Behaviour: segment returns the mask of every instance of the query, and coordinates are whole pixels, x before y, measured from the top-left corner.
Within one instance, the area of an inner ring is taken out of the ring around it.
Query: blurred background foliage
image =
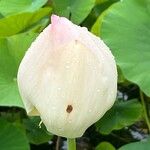
[[[149,136],[150,128],[150,0],[0,0],[0,150],[36,150],[58,149],[66,150],[66,139],[57,137],[47,132],[44,125],[40,123],[40,117],[28,117],[24,109],[18,90],[16,78],[18,67],[21,60],[31,43],[38,35],[50,22],[50,17],[52,13],[69,18],[73,22],[81,26],[85,26],[90,31],[104,40],[104,41],[110,48],[117,62],[118,74],[118,91],[116,103],[103,117],[103,118],[89,128],[81,138],[77,139],[77,144],[78,150],[148,150],[150,146],[150,140]]]

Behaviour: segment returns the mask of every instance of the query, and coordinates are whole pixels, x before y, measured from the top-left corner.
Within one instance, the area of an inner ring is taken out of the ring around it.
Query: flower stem
[[[75,138],[72,139],[68,138],[67,137],[68,150],[76,150],[76,143]]]
[[[60,136],[57,137],[56,146],[56,150],[59,150],[60,146],[60,142],[61,138]]]
[[[143,106],[143,109],[145,120],[147,124],[149,131],[150,133],[150,121],[148,115],[147,109],[146,108],[146,104],[144,98],[144,96],[141,90],[140,92],[140,96],[141,102]]]

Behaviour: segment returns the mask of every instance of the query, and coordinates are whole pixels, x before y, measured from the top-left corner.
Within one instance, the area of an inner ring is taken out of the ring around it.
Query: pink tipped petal
[[[102,40],[95,36],[86,29],[76,25],[64,17],[59,17],[55,15],[52,15],[51,20],[52,23],[44,30],[32,44],[25,55],[19,67],[17,80],[19,88],[26,110],[29,115],[40,115],[40,116],[48,131],[60,136],[71,138],[80,137],[88,127],[100,119],[113,104],[115,100],[117,89],[117,71],[115,61],[109,49]]]
[[[52,38],[54,46],[57,46],[62,44],[64,45],[70,41],[71,41],[75,40],[78,36],[78,32],[77,34],[75,27],[73,26],[75,25],[70,22],[70,21],[63,17],[59,17],[55,15],[52,15],[51,20],[51,30]]]
[[[53,25],[57,24],[60,19],[60,17],[56,15],[52,15],[51,17],[51,21],[52,25]]]

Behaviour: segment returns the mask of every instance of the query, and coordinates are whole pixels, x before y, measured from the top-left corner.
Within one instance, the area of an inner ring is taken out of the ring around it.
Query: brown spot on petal
[[[78,42],[78,40],[75,40],[75,44],[79,43]]]
[[[73,109],[72,105],[68,105],[66,111],[67,113],[71,113]]]

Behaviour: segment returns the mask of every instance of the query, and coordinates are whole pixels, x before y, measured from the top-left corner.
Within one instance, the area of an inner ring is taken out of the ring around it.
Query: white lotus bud
[[[101,118],[104,114],[113,104],[115,100],[117,88],[117,74],[115,61],[109,49],[102,40],[90,33],[86,28],[75,25],[66,18],[53,15],[51,19],[51,23],[37,38],[32,44],[25,55],[20,65],[18,73],[18,82],[19,90],[25,106],[28,115],[34,116],[35,115],[40,116],[48,131],[57,135],[70,138],[80,137],[84,133],[86,129]]]

